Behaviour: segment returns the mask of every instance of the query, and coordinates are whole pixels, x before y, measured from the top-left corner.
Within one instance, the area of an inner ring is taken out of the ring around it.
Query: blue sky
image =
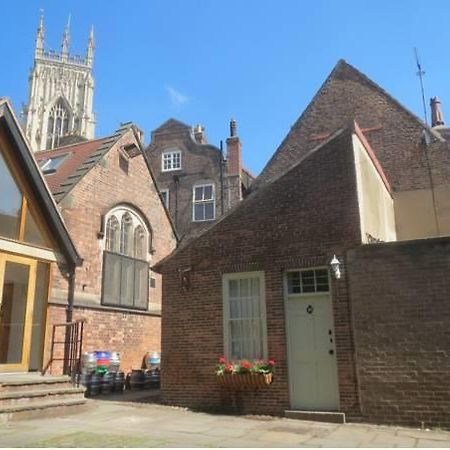
[[[147,144],[152,130],[172,116],[191,125],[204,124],[209,142],[217,145],[228,136],[230,117],[236,118],[243,147],[245,165],[257,175],[261,170],[338,60],[342,57],[373,79],[419,116],[423,116],[413,48],[418,47],[422,65],[426,72],[424,81],[427,98],[436,95],[442,99],[444,112],[450,114],[450,59],[448,55],[450,2],[440,2],[408,1],[377,1],[225,0],[154,1],[80,0],[4,0],[0,5],[2,19],[0,49],[3,60],[0,76],[0,96],[9,96],[18,112],[28,96],[28,75],[32,62],[35,36],[40,8],[44,10],[47,48],[59,50],[63,30],[70,12],[72,41],[71,52],[84,54],[91,24],[95,26],[96,49],[94,72],[96,83],[94,106],[97,117],[96,136],[109,135],[122,122],[132,120],[145,131]]]

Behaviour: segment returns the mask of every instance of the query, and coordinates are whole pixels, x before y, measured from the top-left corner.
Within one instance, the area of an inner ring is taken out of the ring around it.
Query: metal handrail
[[[63,323],[53,325],[52,335],[50,356],[49,360],[41,372],[44,376],[50,368],[50,374],[51,374],[52,364],[56,361],[63,361],[63,374],[71,376],[74,382],[76,373],[79,373],[80,368],[83,340],[84,320],[78,320],[73,322]],[[64,340],[55,341],[55,337],[57,328],[65,328]],[[55,357],[55,349],[56,345],[64,345],[64,357]]]

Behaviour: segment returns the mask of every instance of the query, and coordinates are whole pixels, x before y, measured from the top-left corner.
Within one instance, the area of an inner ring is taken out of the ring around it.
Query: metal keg
[[[120,353],[118,352],[111,352],[111,356],[109,368],[109,372],[110,372],[114,373],[119,371],[120,367]]]
[[[101,386],[101,393],[104,394],[108,394],[112,392],[114,384],[114,381],[113,374],[107,372],[102,375]]]
[[[100,394],[101,388],[101,384],[102,380],[100,375],[95,373],[91,375],[89,395],[91,396],[95,396]]]
[[[116,372],[114,378],[114,391],[117,392],[123,392],[124,388],[125,380],[125,376],[124,372]]]
[[[159,368],[155,368],[155,369],[151,371],[151,387],[156,389],[160,388],[160,372]]]
[[[81,367],[81,373],[84,374],[90,374],[95,371],[96,367],[96,357],[94,352],[86,352],[82,354]]]
[[[133,369],[130,378],[130,388],[133,390],[139,389],[143,389],[145,384],[145,374],[144,370],[138,369]]]
[[[160,366],[160,352],[152,351],[154,352],[147,352],[144,358],[145,362],[145,365],[146,369],[150,370]]]
[[[111,353],[106,351],[95,351],[96,363],[96,373],[101,374],[103,374],[107,372],[110,364],[111,357]]]

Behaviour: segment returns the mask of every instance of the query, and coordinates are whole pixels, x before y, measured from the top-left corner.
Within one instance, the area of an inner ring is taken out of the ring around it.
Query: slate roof
[[[46,175],[46,180],[53,195],[58,204],[78,183],[102,158],[123,135],[131,128],[132,124],[129,122],[122,125],[113,135],[106,137],[75,144],[50,150],[37,152],[35,156],[39,163],[56,156],[68,155],[57,168],[55,173]]]
[[[58,249],[65,257],[68,263],[75,265],[81,265],[82,261],[66,227],[63,219],[40,170],[33,154],[10,104],[6,98],[0,98],[0,126],[4,126],[7,134],[16,148],[15,155],[24,175],[30,186],[36,198],[40,209],[55,240],[58,245]]]

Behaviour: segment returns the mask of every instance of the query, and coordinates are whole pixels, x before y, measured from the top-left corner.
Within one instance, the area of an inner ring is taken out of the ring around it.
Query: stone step
[[[345,413],[339,412],[317,411],[290,410],[289,410],[285,410],[285,417],[293,419],[311,421],[326,422],[337,423],[341,424],[345,423]]]
[[[44,401],[33,403],[23,403],[0,407],[0,423],[4,423],[10,421],[36,418],[60,416],[64,414],[81,412],[88,407],[87,401],[84,397],[82,398],[48,401]]]
[[[79,388],[69,387],[49,387],[51,388],[43,389],[25,390],[21,391],[17,390],[12,391],[0,392],[0,409],[3,407],[19,404],[24,405],[27,403],[31,404],[48,400],[57,400],[64,401],[70,399],[78,398],[82,399],[84,396],[85,388],[81,387]]]
[[[72,382],[69,376],[54,376],[12,377],[2,376],[0,379],[0,393],[29,390],[47,390],[51,387],[65,388],[72,387]]]

